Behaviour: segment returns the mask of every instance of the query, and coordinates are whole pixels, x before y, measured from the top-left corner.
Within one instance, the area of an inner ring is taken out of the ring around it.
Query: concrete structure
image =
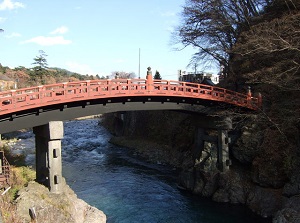
[[[49,188],[51,192],[56,193],[60,193],[62,188],[62,169],[61,146],[61,140],[63,137],[64,132],[63,127],[63,122],[59,121],[51,121],[46,125],[34,127],[33,131],[35,135],[36,151],[36,178],[37,182],[43,184]]]
[[[231,163],[229,156],[229,147],[230,139],[228,136],[228,131],[232,129],[232,120],[229,118],[214,117],[206,116],[204,117],[199,117],[194,120],[195,125],[198,127],[196,132],[195,139],[195,148],[193,154],[195,159],[200,159],[202,155],[204,148],[205,142],[209,142],[215,144],[217,151],[217,167],[220,171],[224,171],[228,170]],[[210,136],[205,134],[205,129],[212,129],[217,130],[218,133],[217,136]]]

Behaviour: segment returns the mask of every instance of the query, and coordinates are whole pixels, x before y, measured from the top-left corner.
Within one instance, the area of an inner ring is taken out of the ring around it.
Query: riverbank
[[[24,188],[23,188],[18,192],[16,202],[17,209],[16,211],[18,215],[22,220],[22,222],[28,222],[28,223],[33,221],[47,223],[59,222],[78,223],[106,223],[106,215],[101,211],[96,208],[89,205],[82,200],[77,198],[77,196],[71,188],[66,184],[63,178],[62,189],[62,193],[58,194],[50,193],[48,189],[44,186],[38,183],[32,181]]]
[[[34,181],[35,177],[35,171],[30,167],[26,167],[25,164],[26,155],[29,151],[24,151],[28,148],[22,148],[22,151],[15,151],[12,149],[14,145],[22,140],[17,136],[27,133],[24,131],[12,133],[13,137],[11,140],[1,140],[1,146],[2,150],[5,150],[5,154],[11,165],[10,187],[7,193],[3,193],[0,197],[0,203],[1,209],[0,222],[5,223],[22,223],[39,222],[48,223],[57,222],[80,223],[106,223],[106,215],[101,211],[96,208],[91,206],[84,201],[78,198],[74,192],[66,183],[64,179],[62,185],[62,193],[58,194],[50,193],[48,188]]]
[[[231,157],[233,162],[228,172],[219,172],[216,168],[216,155],[212,146],[207,144],[202,154],[203,157],[199,160],[194,160],[191,154],[193,147],[193,137],[195,134],[193,124],[189,115],[169,112],[128,112],[122,116],[126,118],[121,121],[117,115],[109,116],[105,115],[103,123],[114,135],[111,140],[112,143],[122,146],[133,148],[135,152],[154,163],[166,163],[181,170],[178,179],[178,184],[193,194],[209,198],[216,202],[238,204],[246,206],[254,212],[263,217],[278,222],[300,222],[300,211],[298,210],[300,198],[298,186],[300,178],[295,175],[290,182],[284,182],[281,174],[276,176],[277,166],[264,165],[263,161],[255,158],[266,152],[258,149],[260,141],[261,135],[253,121],[255,120],[250,119],[239,128],[240,134],[231,144]],[[269,159],[273,158],[269,153]],[[273,175],[268,171],[272,171]]]

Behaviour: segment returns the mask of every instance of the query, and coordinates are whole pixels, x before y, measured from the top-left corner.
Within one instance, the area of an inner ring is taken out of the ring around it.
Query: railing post
[[[262,97],[261,93],[258,93],[258,106],[257,104],[258,108],[262,108]]]
[[[11,103],[15,109],[16,107],[16,90],[11,90],[12,94],[12,99]]]
[[[247,96],[247,101],[250,101],[252,96],[251,89],[250,85],[249,87],[248,85]]]
[[[63,84],[63,92],[65,99],[67,96],[67,84],[69,83],[65,82]]]
[[[41,104],[43,100],[43,90],[44,86],[38,86],[38,95],[40,102]]]
[[[147,82],[147,89],[148,91],[152,91],[153,89],[153,79],[152,74],[151,67],[146,68],[148,69],[146,78]]]
[[[111,87],[112,89],[111,84],[112,83],[110,79],[107,79],[106,83],[107,87],[108,95],[111,95],[111,90],[112,92]]]

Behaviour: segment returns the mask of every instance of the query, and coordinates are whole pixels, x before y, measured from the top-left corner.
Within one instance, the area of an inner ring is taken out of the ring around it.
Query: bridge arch
[[[187,108],[194,105],[209,106],[215,106],[220,105],[241,107],[242,109],[255,110],[260,107],[261,102],[261,98],[252,97],[251,92],[244,94],[213,86],[187,82],[160,80],[153,80],[151,75],[147,75],[147,79],[124,79],[102,80],[95,80],[54,84],[0,92],[0,134],[17,130],[46,124],[50,121],[59,121],[68,120],[84,116],[101,114],[110,112],[121,111],[144,110],[190,110]]]
[[[61,140],[63,137],[63,126],[62,121],[90,115],[95,115],[119,111],[154,110],[186,110],[190,111],[192,106],[196,105],[203,106],[216,106],[220,105],[231,106],[236,106],[244,109],[255,110],[259,108],[261,104],[261,98],[252,97],[251,92],[244,94],[217,87],[194,83],[176,81],[158,80],[153,80],[151,74],[148,74],[146,79],[132,79],[96,80],[55,84],[34,87],[14,90],[4,92],[0,92],[0,134],[14,131],[25,128],[33,127],[36,139],[36,154],[37,182],[45,183],[53,193],[61,193],[62,175],[61,150]],[[222,159],[228,156],[228,140],[225,132],[220,129],[218,140],[220,146],[219,159],[222,166],[226,161]]]

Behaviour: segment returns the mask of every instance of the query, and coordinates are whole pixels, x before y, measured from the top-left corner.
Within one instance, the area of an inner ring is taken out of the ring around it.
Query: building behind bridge
[[[178,80],[180,81],[196,83],[208,84],[209,85],[214,85],[218,83],[219,83],[219,77],[220,76],[209,73],[203,72],[189,72],[182,70],[178,70]]]

